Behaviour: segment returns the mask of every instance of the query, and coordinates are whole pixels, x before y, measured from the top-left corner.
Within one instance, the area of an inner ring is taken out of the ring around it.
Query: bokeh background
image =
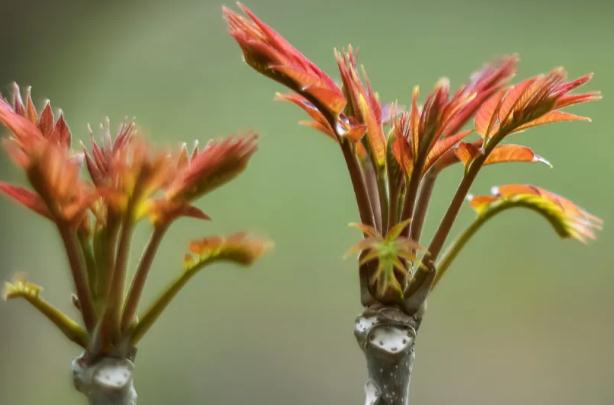
[[[180,222],[164,243],[147,287],[146,301],[180,270],[181,255],[189,238],[249,228],[275,239],[276,249],[250,270],[221,265],[199,275],[175,301],[139,347],[137,384],[140,404],[361,404],[365,373],[362,355],[352,337],[353,320],[360,310],[355,264],[341,255],[360,236],[345,225],[358,217],[340,151],[327,138],[295,124],[303,115],[293,107],[272,102],[277,85],[255,74],[241,62],[239,50],[226,34],[218,0],[97,1],[0,0],[0,85],[5,92],[11,81],[33,85],[36,100],[50,98],[65,111],[75,136],[85,139],[86,124],[133,115],[152,138],[165,145],[208,139],[252,128],[262,133],[260,149],[246,174],[203,200],[199,205],[215,219],[212,223]],[[521,55],[520,79],[562,64],[575,76],[594,70],[596,76],[589,88],[603,90],[605,101],[578,107],[573,111],[593,117],[593,124],[560,124],[515,135],[514,141],[531,145],[556,166],[509,165],[485,169],[472,191],[486,193],[491,185],[508,182],[532,182],[567,196],[603,218],[607,224],[598,241],[587,245],[559,240],[542,219],[527,211],[509,212],[488,224],[466,249],[430,301],[417,346],[417,362],[412,387],[413,404],[462,404],[611,405],[614,401],[614,232],[608,223],[614,219],[614,108],[610,96],[614,94],[614,3],[606,0],[512,1],[277,1],[253,0],[248,4],[319,64],[334,74],[332,49],[353,43],[383,99],[407,102],[414,83],[428,90],[439,77],[447,74],[455,87],[483,62],[498,55],[515,52]],[[0,403],[4,405],[81,404],[84,400],[72,389],[68,364],[80,352],[23,302],[0,303]],[[0,202],[0,279],[21,271],[45,287],[46,298],[69,311],[70,283],[64,257],[52,226],[2,198]],[[447,204],[461,172],[459,167],[442,176],[431,209],[430,232]],[[1,179],[22,182],[21,176],[4,155],[0,159]],[[470,220],[473,214],[465,207],[455,231]],[[137,243],[142,243],[147,229],[143,228]]]

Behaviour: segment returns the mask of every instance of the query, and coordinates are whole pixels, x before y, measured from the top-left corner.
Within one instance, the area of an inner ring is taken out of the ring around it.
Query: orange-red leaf
[[[468,131],[463,131],[451,136],[438,140],[435,144],[431,149],[427,157],[425,164],[425,171],[427,171],[431,166],[435,164],[440,157],[445,153],[450,150],[456,145],[463,139],[473,132],[470,130],[466,130]]]
[[[386,140],[383,131],[382,126],[377,117],[373,105],[367,101],[363,94],[359,94],[359,107],[367,128],[367,138],[369,142],[371,152],[373,156],[376,165],[382,168],[385,164],[386,154]]]
[[[507,144],[499,145],[493,149],[485,160],[484,165],[489,165],[498,163],[521,162],[525,162],[542,163],[548,166],[552,166],[549,162],[541,156],[537,154],[529,147],[523,145]],[[468,144],[464,143],[459,146],[456,152],[460,161],[466,166],[482,152],[479,146],[475,144]]]
[[[184,259],[184,270],[188,272],[197,270],[202,267],[215,261],[229,261],[243,265],[248,265],[252,263],[259,257],[272,247],[272,243],[267,240],[253,237],[244,233],[237,233],[227,236],[215,236],[193,241],[190,243],[188,251]]]
[[[344,95],[331,78],[293,46],[283,37],[257,17],[253,12],[243,5],[239,5],[245,16],[240,15],[224,6],[223,11],[231,36],[236,40],[243,52],[245,61],[257,71],[287,86],[297,92],[322,108],[332,117],[336,117],[343,109],[346,103]]]
[[[559,111],[559,109],[573,104],[595,100],[600,98],[600,94],[595,92],[580,94],[567,94],[573,89],[589,81],[592,75],[586,75],[569,82],[565,81],[566,72],[561,68],[557,68],[545,75],[539,75],[526,80],[512,87],[500,91],[483,105],[476,115],[475,123],[477,132],[487,141],[497,134],[495,143],[508,134],[539,125],[563,121],[570,121],[587,120],[587,118]]]
[[[505,91],[499,91],[485,102],[477,112],[475,118],[475,128],[477,133],[485,139],[489,134],[489,130],[492,125],[491,122],[495,119],[503,97],[505,95]]]
[[[166,189],[166,195],[169,200],[180,201],[190,201],[224,184],[234,178],[244,170],[251,157],[255,153],[257,146],[257,135],[253,133],[242,137],[233,137],[209,142],[203,150],[195,153],[188,164],[181,168]]]
[[[586,121],[591,121],[590,117],[581,116],[574,114],[562,111],[557,110],[553,110],[536,119],[525,124],[519,127],[516,131],[521,131],[533,127],[546,124],[561,122]]]
[[[52,218],[44,202],[39,195],[29,190],[3,182],[0,182],[0,192],[3,193],[20,204],[47,218]]]

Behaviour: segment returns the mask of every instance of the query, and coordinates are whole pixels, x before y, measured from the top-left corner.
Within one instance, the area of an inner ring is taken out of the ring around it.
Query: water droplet
[[[343,123],[338,119],[336,122],[335,126],[335,130],[338,136],[342,137],[346,135],[348,132],[347,126],[346,128]]]

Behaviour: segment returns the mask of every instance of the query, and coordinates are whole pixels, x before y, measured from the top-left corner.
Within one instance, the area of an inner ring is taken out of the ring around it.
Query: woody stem
[[[124,358],[119,358],[105,357],[94,360],[88,358],[87,353],[82,356],[74,360],[72,364],[73,377],[73,381],[75,388],[86,396],[90,405],[136,405],[137,395],[133,381],[133,376],[134,364],[131,360]]]
[[[420,317],[410,317],[396,308],[385,307],[377,311],[368,310],[356,319],[354,331],[355,336],[360,347],[364,353],[367,363],[368,379],[365,385],[365,405],[408,405],[411,373],[414,365],[415,357],[415,341],[420,322]]]

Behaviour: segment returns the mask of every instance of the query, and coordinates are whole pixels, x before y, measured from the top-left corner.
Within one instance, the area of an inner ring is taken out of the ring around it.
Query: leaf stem
[[[92,298],[88,284],[87,276],[82,265],[83,261],[79,250],[75,233],[68,225],[57,221],[57,227],[64,245],[75,287],[76,294],[79,300],[80,309],[86,328],[90,331],[94,329],[96,322],[96,313],[94,309]]]
[[[55,325],[68,339],[84,348],[87,346],[88,339],[86,331],[76,322],[57,308],[38,295],[24,293],[16,295],[26,300]]]
[[[360,217],[362,223],[370,226],[374,226],[374,219],[372,209],[366,189],[365,183],[359,164],[348,140],[342,137],[340,140],[341,149],[349,172],[357,203]]]
[[[437,264],[437,273],[430,289],[434,289],[440,280],[446,272],[450,265],[471,238],[480,228],[485,222],[497,213],[502,211],[507,208],[511,208],[508,206],[499,206],[487,211],[483,215],[479,215],[459,236],[450,246]]]
[[[434,261],[437,257],[450,231],[465,198],[482,165],[486,159],[490,150],[476,157],[463,177],[451,202],[433,238],[425,255]]]
[[[154,323],[163,311],[182,288],[197,271],[184,271],[180,276],[173,281],[144,313],[143,317],[135,324],[130,334],[130,343],[135,346],[138,342]]]
[[[130,245],[134,223],[132,215],[132,209],[130,204],[124,216],[117,247],[117,251],[112,272],[110,275],[110,281],[106,292],[104,305],[105,306],[101,328],[102,342],[103,346],[109,345],[116,339],[118,339],[121,331],[120,326],[120,313],[122,306],[123,293],[125,281],[126,268],[129,255]]]
[[[121,322],[121,329],[126,330],[133,319],[151,266],[161,241],[169,225],[165,223],[158,226],[156,226],[145,249],[141,258],[131,285],[124,307]]]
[[[416,205],[414,217],[410,225],[410,239],[419,242],[421,235],[432,193],[439,172],[431,168],[424,177],[420,190],[418,199]]]

